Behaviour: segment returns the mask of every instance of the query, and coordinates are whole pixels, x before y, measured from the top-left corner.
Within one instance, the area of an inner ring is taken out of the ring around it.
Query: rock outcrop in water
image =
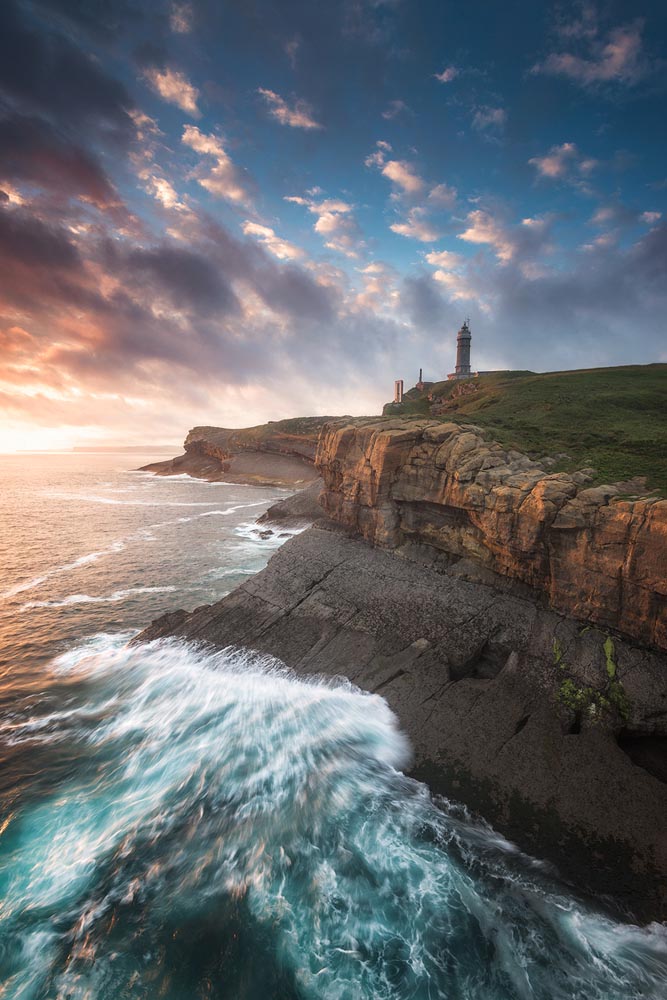
[[[284,486],[304,485],[317,479],[318,475],[313,467],[319,432],[327,417],[311,417],[272,422],[255,427],[239,429],[230,429],[214,427],[196,427],[189,431],[184,444],[184,454],[173,459],[144,466],[141,471],[149,471],[159,475],[186,474],[211,481]]]
[[[278,657],[300,674],[344,675],[362,688],[381,693],[396,712],[414,747],[413,773],[437,792],[466,803],[531,853],[552,860],[577,887],[614,900],[639,920],[667,918],[667,665],[665,632],[666,502],[657,499],[624,499],[621,486],[590,489],[588,473],[551,475],[539,464],[487,441],[473,428],[427,421],[344,420],[324,426],[316,460],[325,484],[320,502],[329,516],[283,546],[263,571],[215,605],[165,616],[142,633],[141,640],[175,634],[221,647],[236,644]],[[303,500],[312,517],[312,498]]]
[[[450,557],[471,559],[483,567],[531,586],[546,597],[551,607],[598,625],[616,629],[638,640],[667,650],[667,499],[623,496],[637,486],[614,485],[590,487],[587,472],[549,474],[541,464],[488,440],[479,428],[449,422],[399,420],[335,421],[323,427],[316,461],[324,479],[322,505],[327,514],[379,547],[392,548],[416,544]]]

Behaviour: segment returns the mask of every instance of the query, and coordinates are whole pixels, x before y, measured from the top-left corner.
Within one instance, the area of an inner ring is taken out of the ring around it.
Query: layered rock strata
[[[430,421],[374,419],[330,422],[321,431],[316,461],[324,482],[321,504],[327,514],[377,546],[396,549],[418,545],[449,557],[467,558],[494,572],[530,586],[545,597],[551,607],[584,620],[613,629],[662,649],[667,649],[667,499],[627,497],[624,485],[590,486],[591,472],[549,473],[541,464],[488,440],[478,427]]]
[[[196,427],[189,431],[184,444],[185,453],[172,459],[144,466],[141,471],[148,471],[160,475],[186,474],[211,481],[282,486],[304,485],[317,479],[318,475],[314,468],[314,460],[319,432],[326,418],[304,418],[293,420],[273,422],[253,428],[231,429],[208,426]]]

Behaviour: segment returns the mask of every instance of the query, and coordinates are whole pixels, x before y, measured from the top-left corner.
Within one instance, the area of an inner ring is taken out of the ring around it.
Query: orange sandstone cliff
[[[322,428],[315,462],[325,482],[320,501],[328,517],[354,529],[376,546],[393,549],[415,544],[450,557],[463,558],[529,586],[545,596],[554,609],[601,626],[614,628],[642,642],[667,650],[667,501],[658,497],[631,497],[623,484],[590,487],[592,469],[573,473],[548,473],[542,464],[487,439],[480,427],[401,418],[330,421]]]

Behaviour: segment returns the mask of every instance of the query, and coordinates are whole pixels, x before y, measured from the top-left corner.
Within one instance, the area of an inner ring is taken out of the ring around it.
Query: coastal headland
[[[141,471],[148,471],[158,475],[171,475],[186,474],[206,480],[261,485],[304,487],[318,477],[314,464],[319,433],[328,417],[307,417],[272,422],[252,428],[234,429],[201,426],[192,428],[185,439],[183,455],[142,467]]]
[[[289,498],[269,511],[268,522],[312,526],[286,543],[263,570],[215,605],[165,615],[141,634],[140,641],[174,635],[219,646],[243,646],[278,657],[297,673],[346,677],[361,688],[382,694],[396,713],[413,746],[412,773],[437,793],[464,802],[525,850],[552,863],[579,890],[640,921],[667,918],[667,510],[663,491],[629,464],[619,436],[621,478],[601,483],[599,470],[571,455],[519,450],[507,443],[508,426],[474,422],[470,415],[452,410],[436,416],[405,413],[378,418],[321,419],[313,452],[301,456],[311,469],[310,490]],[[218,432],[196,454],[222,446]],[[646,426],[660,417],[652,403],[644,413]],[[202,443],[207,429],[199,428],[187,437]],[[563,402],[557,421],[567,425],[567,400]]]

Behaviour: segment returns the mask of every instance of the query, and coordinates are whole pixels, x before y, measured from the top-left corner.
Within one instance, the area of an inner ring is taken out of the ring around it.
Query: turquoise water
[[[411,752],[384,700],[346,685],[298,680],[278,664],[236,649],[219,652],[171,641],[128,647],[127,642],[154,612],[211,599],[264,562],[279,539],[259,539],[251,522],[275,494],[268,491],[149,479],[106,467],[103,472],[82,468],[76,486],[51,483],[53,521],[44,476],[14,491],[22,500],[14,525],[39,504],[44,540],[68,510],[71,527],[55,540],[58,558],[40,542],[33,551],[26,519],[23,550],[8,561],[14,575],[2,581],[6,626],[26,644],[6,643],[0,721],[0,997],[84,1000],[213,998],[359,1000],[378,998],[664,1000],[667,977],[667,934],[658,925],[643,929],[613,921],[568,895],[541,864],[525,856],[454,803],[433,804],[425,787],[401,774]]]

